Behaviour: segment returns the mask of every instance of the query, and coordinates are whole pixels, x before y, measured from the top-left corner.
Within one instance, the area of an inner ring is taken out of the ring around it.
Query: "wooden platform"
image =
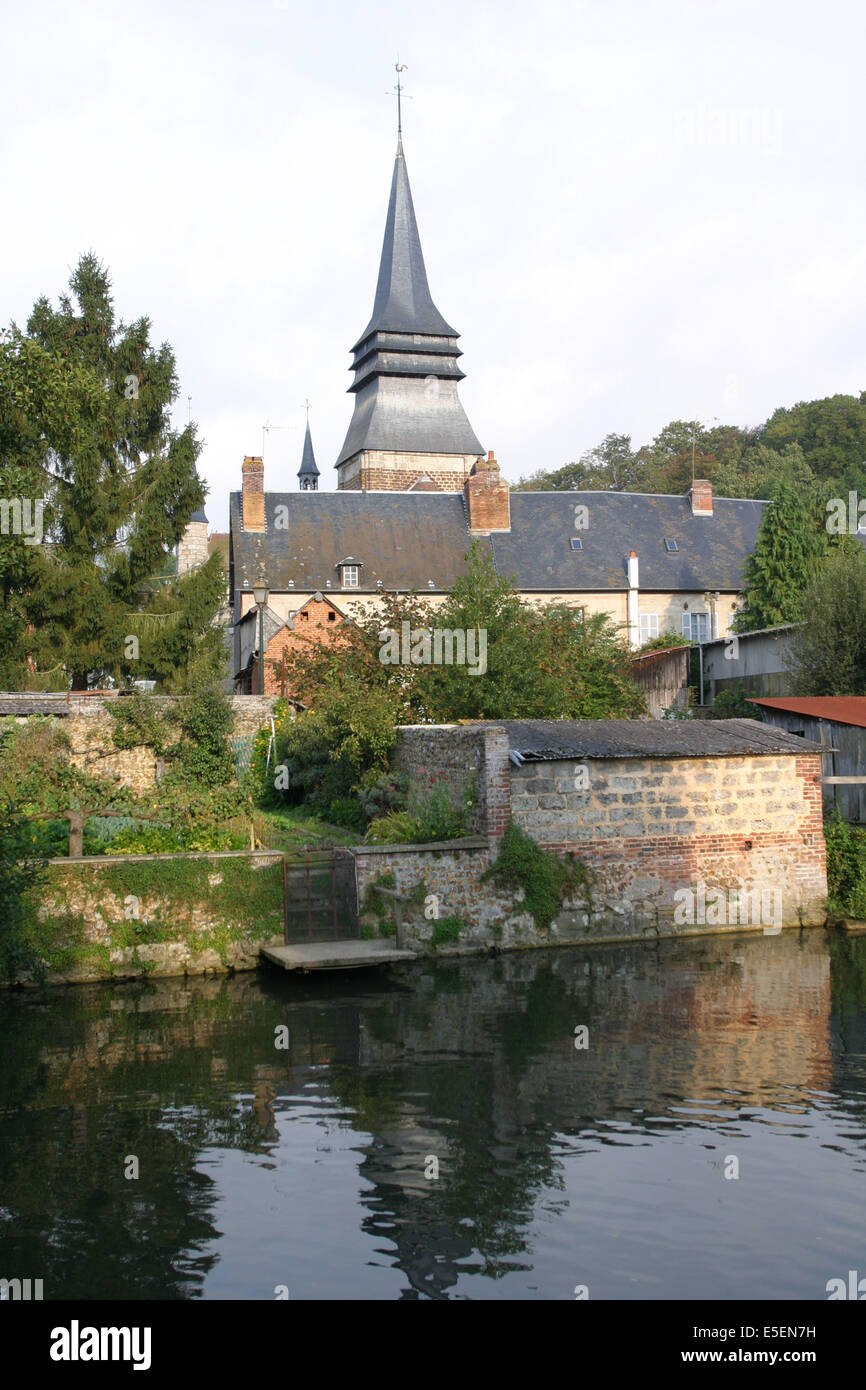
[[[358,969],[416,960],[416,952],[390,946],[382,941],[350,940],[305,943],[261,948],[261,955],[271,963],[288,971],[335,970]]]

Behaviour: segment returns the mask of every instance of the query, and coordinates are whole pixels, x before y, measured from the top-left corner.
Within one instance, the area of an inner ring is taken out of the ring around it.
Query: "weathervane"
[[[407,65],[399,63],[399,58],[394,67],[398,75],[396,85],[388,95],[396,93],[397,97],[398,113],[398,137],[402,136],[402,111],[401,102],[404,95],[409,99],[413,98],[404,92],[400,78],[400,72],[407,70]]]

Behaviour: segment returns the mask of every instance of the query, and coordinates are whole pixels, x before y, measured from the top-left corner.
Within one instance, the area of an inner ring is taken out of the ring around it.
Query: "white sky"
[[[181,383],[176,422],[187,421],[187,395],[205,447],[199,468],[212,490],[206,508],[213,529],[227,529],[228,491],[239,487],[243,454],[261,452],[263,422],[294,427],[270,433],[264,444],[267,489],[296,488],[307,394],[322,487],[335,487],[334,462],[351,419],[349,352],[372,308],[395,146],[394,61],[405,61],[404,144],[433,299],[462,335],[462,398],[474,430],[511,478],[570,462],[614,430],[646,443],[671,418],[758,424],[778,405],[866,387],[866,185],[863,178],[866,9],[858,0],[565,0],[427,1],[272,0],[54,4],[1,0],[0,121],[4,198],[0,320],[23,323],[38,294],[58,297],[79,254],[92,249],[109,268],[121,317],[150,316],[154,339],[174,345]]]

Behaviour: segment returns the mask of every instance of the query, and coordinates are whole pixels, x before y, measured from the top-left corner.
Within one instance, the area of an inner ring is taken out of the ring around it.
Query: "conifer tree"
[[[157,578],[205,494],[194,465],[201,448],[193,426],[172,430],[169,410],[179,391],[174,356],[168,343],[152,347],[147,317],[128,324],[116,320],[108,273],[90,253],[81,258],[56,309],[43,297],[36,302],[24,335],[13,328],[0,363],[0,436],[5,476],[22,480],[44,503],[44,540],[22,558],[19,538],[4,537],[4,601],[14,620],[19,650],[6,652],[6,670],[16,664],[38,683],[38,672],[60,672],[59,686],[83,689],[108,677],[121,681],[150,676],[165,678],[197,661],[202,642],[216,671],[218,648],[208,629],[223,592],[222,561],[218,556],[180,582]],[[38,389],[42,377],[54,372],[65,392],[61,410]]]
[[[734,622],[735,631],[744,632],[801,620],[803,612],[803,595],[816,574],[821,558],[827,553],[828,537],[814,497],[808,488],[795,489],[786,480],[780,484],[775,501],[767,508],[760,525],[755,549],[747,558],[744,571],[745,587],[742,604]]]

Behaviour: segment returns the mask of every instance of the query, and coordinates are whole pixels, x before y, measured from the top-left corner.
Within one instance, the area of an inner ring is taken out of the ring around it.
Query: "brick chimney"
[[[246,456],[243,461],[242,472],[243,479],[242,492],[242,517],[244,530],[263,532],[265,528],[264,501],[264,473],[262,457]]]
[[[493,531],[510,531],[510,504],[508,484],[501,477],[498,464],[492,450],[486,459],[478,458],[464,485],[471,534],[487,534]]]
[[[713,516],[713,497],[711,481],[703,479],[694,479],[689,492],[692,514],[696,516]]]

